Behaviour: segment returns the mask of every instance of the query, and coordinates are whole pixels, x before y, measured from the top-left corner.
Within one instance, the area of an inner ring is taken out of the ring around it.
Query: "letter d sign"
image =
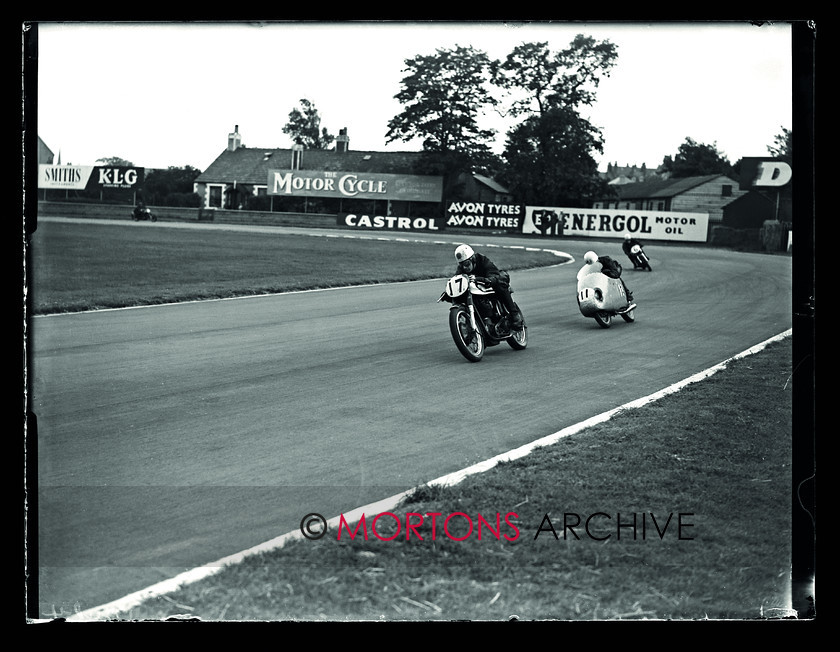
[[[764,161],[758,164],[758,174],[753,183],[754,186],[763,186],[779,187],[783,186],[789,182],[792,176],[792,171],[790,167],[787,163],[775,161],[771,162]]]
[[[741,169],[740,190],[747,190],[757,187],[781,187],[787,184],[792,177],[791,167],[786,163],[775,159],[749,158],[744,157],[741,162]]]

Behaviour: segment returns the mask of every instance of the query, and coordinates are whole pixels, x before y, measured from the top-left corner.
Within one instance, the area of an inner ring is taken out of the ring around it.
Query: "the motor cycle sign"
[[[142,185],[144,178],[144,168],[121,166],[48,165],[42,163],[39,167],[38,187],[45,189],[90,190],[105,188],[128,190],[135,190]]]
[[[439,202],[442,196],[443,186],[443,177],[435,176],[404,175],[314,170],[273,170],[268,171],[267,195],[284,195],[300,197],[323,197],[428,202]]]
[[[526,206],[522,232],[526,234],[537,234],[545,236],[588,237],[614,237],[629,233],[634,236],[657,240],[668,240],[702,242],[707,241],[708,221],[708,213],[671,212],[612,209],[594,209]]]

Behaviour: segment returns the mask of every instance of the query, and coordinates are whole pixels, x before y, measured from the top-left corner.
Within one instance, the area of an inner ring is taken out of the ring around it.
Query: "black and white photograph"
[[[814,238],[814,80],[817,22],[797,19],[661,21],[503,20],[30,21],[22,23],[22,276],[24,600],[27,626],[67,623],[205,623],[813,621],[815,617]]]

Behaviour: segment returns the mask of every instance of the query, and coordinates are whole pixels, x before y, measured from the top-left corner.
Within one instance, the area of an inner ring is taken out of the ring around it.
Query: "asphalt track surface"
[[[467,238],[479,251],[491,246],[521,246],[556,249],[570,253],[575,262],[512,273],[512,285],[528,326],[528,348],[517,352],[505,344],[488,349],[481,363],[468,363],[456,349],[447,326],[447,304],[436,303],[446,279],[40,317],[31,319],[32,395],[37,424],[39,601],[41,618],[64,616],[108,603],[189,570],[232,555],[298,529],[304,515],[314,512],[331,518],[514,449],[679,382],[791,328],[792,258],[685,246],[647,246],[654,272],[624,271],[638,306],[633,325],[618,319],[606,330],[577,311],[574,275],[587,248],[620,256],[619,242],[389,233],[375,236],[459,242]],[[363,233],[325,231],[316,237],[361,237]],[[142,223],[107,228],[162,228]]]

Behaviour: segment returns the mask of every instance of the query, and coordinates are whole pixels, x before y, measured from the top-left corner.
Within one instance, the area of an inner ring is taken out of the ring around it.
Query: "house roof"
[[[509,190],[494,180],[488,177],[482,175],[476,174],[472,174],[476,181],[483,184],[494,191],[498,193],[504,194],[508,194],[511,192]]]
[[[234,151],[226,150],[202,173],[197,177],[196,181],[206,183],[229,183],[234,181],[259,185],[267,184],[269,169],[292,169],[293,149],[259,148],[241,146]],[[401,174],[414,174],[414,166],[422,152],[337,151],[333,150],[303,150],[301,154],[300,170],[322,170]]]
[[[715,174],[711,175],[699,176],[622,184],[611,186],[617,194],[619,199],[637,199],[673,197],[698,186],[720,178],[724,178],[733,183],[738,183],[724,175]]]

